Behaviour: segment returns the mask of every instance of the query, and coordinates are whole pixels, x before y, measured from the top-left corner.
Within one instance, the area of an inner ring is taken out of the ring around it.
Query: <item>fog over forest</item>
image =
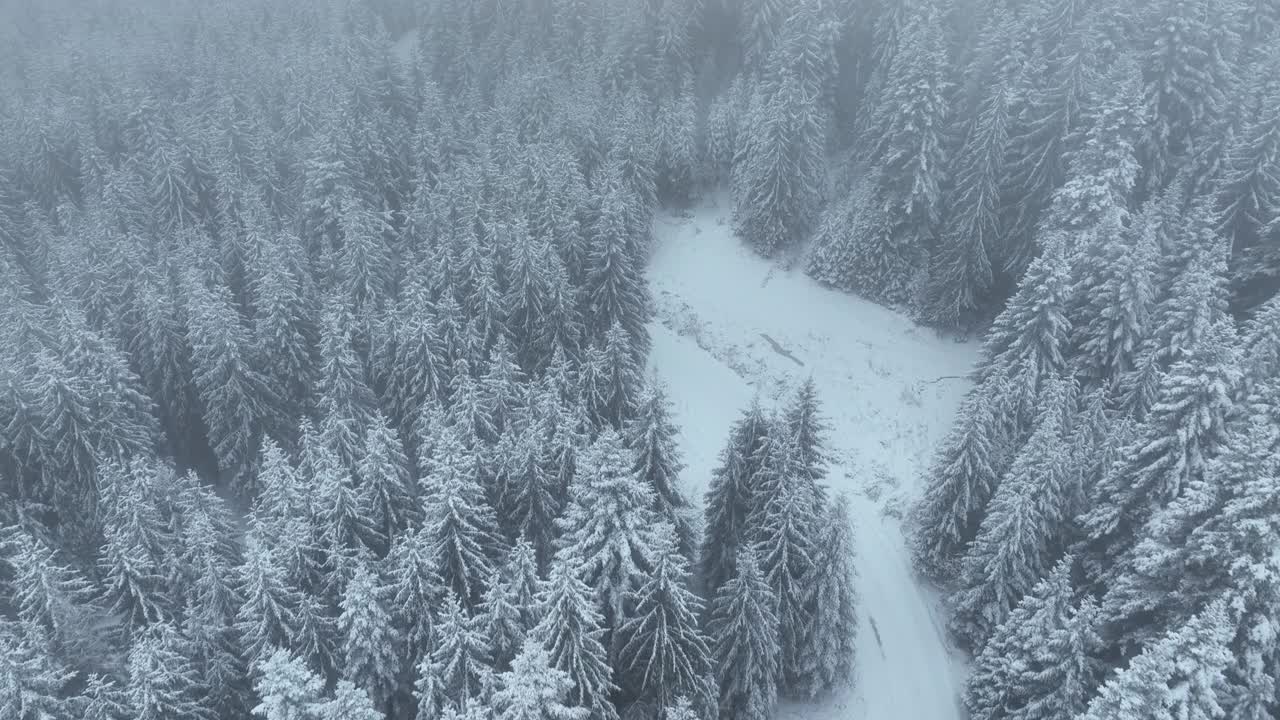
[[[0,719],[27,720],[1269,720],[1280,708],[1280,0],[9,0],[0,4]]]

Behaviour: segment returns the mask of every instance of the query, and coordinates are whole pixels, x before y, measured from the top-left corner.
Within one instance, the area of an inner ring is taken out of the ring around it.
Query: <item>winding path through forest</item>
[[[827,482],[851,497],[855,528],[860,621],[857,666],[852,687],[821,703],[783,706],[779,718],[897,720],[950,720],[961,717],[957,697],[963,666],[958,654],[948,647],[938,599],[914,578],[900,525],[900,514],[914,496],[933,449],[946,431],[967,382],[932,382],[941,377],[965,375],[976,357],[975,347],[940,338],[891,310],[819,286],[797,270],[785,271],[757,257],[731,235],[728,202],[722,198],[680,215],[662,214],[654,221],[657,243],[649,274],[657,309],[652,366],[668,386],[682,434],[687,489],[700,499],[732,422],[757,393],[765,403],[774,403],[808,375],[814,376],[830,425],[833,462]]]

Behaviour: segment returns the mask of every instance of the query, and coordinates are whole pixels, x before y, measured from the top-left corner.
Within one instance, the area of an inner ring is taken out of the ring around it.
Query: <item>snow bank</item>
[[[914,496],[933,449],[947,429],[968,381],[961,380],[976,359],[976,347],[941,338],[889,309],[821,287],[797,270],[787,271],[757,257],[731,234],[728,203],[720,198],[681,215],[661,214],[655,221],[656,246],[649,274],[656,307],[651,365],[669,387],[688,465],[683,477],[691,494],[700,498],[727,437],[729,425],[757,393],[766,404],[778,401],[808,375],[814,377],[829,421],[834,462],[827,483],[851,495],[858,549],[860,631],[857,669],[852,688],[821,703],[786,705],[779,717],[941,720],[960,717],[957,694],[963,664],[947,644],[936,597],[915,582],[898,519],[901,510]]]

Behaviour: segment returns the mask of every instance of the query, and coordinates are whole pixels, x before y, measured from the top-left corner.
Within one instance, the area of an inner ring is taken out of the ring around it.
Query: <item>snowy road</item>
[[[732,422],[756,394],[771,404],[811,373],[817,384],[830,425],[834,463],[827,482],[851,495],[858,555],[860,624],[856,675],[852,688],[819,704],[789,705],[780,709],[780,718],[949,720],[960,717],[957,698],[962,663],[947,645],[935,596],[915,582],[896,513],[911,500],[934,447],[946,430],[965,388],[964,381],[940,378],[965,375],[975,358],[975,347],[940,338],[889,310],[818,286],[799,271],[784,271],[758,258],[731,236],[727,201],[697,208],[685,217],[662,214],[655,222],[657,244],[649,275],[659,318],[653,328],[652,366],[669,387],[683,436],[688,491],[700,498]]]

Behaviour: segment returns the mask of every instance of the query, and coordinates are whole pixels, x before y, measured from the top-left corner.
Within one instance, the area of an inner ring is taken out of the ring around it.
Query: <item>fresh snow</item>
[[[656,242],[649,275],[656,308],[651,360],[654,371],[668,386],[682,435],[687,490],[700,500],[732,423],[756,394],[767,404],[776,403],[809,374],[814,378],[829,422],[833,463],[827,480],[834,490],[850,494],[858,556],[860,624],[855,676],[852,687],[822,702],[783,705],[778,718],[841,718],[944,720],[962,717],[957,698],[964,666],[959,654],[947,645],[939,601],[913,574],[900,523],[901,513],[917,492],[934,448],[949,427],[976,355],[976,347],[943,338],[894,311],[818,285],[798,270],[785,270],[757,256],[732,234],[727,200],[717,198],[687,213],[662,213],[655,221]]]

